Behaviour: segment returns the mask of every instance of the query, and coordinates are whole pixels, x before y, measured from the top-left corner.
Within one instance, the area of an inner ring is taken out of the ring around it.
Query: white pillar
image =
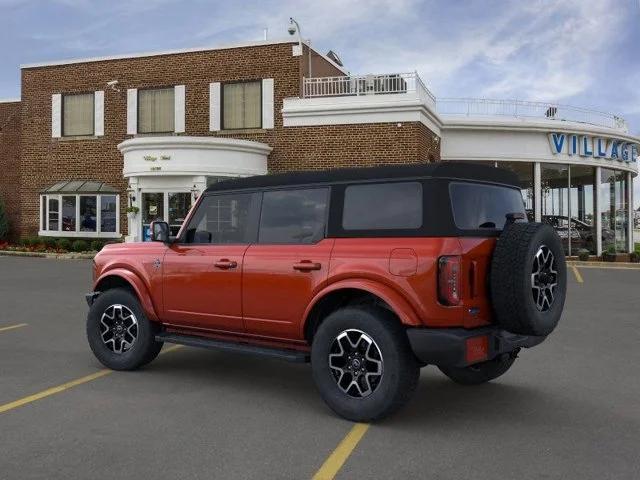
[[[600,186],[601,178],[601,167],[597,166],[595,170],[594,194],[595,210],[595,217],[594,219],[596,227],[596,254],[601,257],[602,253],[602,235],[601,212]]]
[[[128,234],[125,238],[125,242],[133,242],[140,241],[141,219],[142,214],[141,205],[141,195],[137,177],[131,177],[129,180],[129,188],[128,195],[135,197],[135,201],[130,202],[128,197],[127,200],[127,206],[135,206],[140,209],[137,215],[133,215],[127,214],[128,220]]]
[[[541,222],[542,216],[542,203],[541,180],[541,166],[539,162],[535,162],[534,165],[534,218],[535,222]]]
[[[634,220],[633,189],[633,177],[631,172],[627,172],[627,184],[628,186],[627,197],[628,233],[628,251],[633,253],[634,249]]]

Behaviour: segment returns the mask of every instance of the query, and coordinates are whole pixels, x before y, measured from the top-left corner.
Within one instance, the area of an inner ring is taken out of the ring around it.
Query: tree
[[[9,220],[5,209],[5,205],[2,199],[0,197],[0,241],[5,240],[9,233]]]

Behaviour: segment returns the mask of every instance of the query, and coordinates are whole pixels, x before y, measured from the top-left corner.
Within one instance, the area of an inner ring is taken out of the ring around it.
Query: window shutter
[[[221,87],[220,83],[216,82],[214,83],[210,83],[209,87],[210,99],[209,105],[210,109],[209,116],[210,114],[210,131],[219,131],[221,128]]]
[[[62,94],[52,94],[52,113],[51,122],[52,134],[52,138],[60,138],[62,135],[61,121],[62,121],[61,115],[62,113],[61,105],[62,101]]]
[[[267,129],[274,129],[274,78],[262,79],[262,128]]]
[[[185,132],[185,85],[178,85],[174,87],[174,113],[175,117],[174,122],[174,127],[175,133],[181,133]]]
[[[94,136],[104,136],[104,91],[96,91],[94,94]]]
[[[127,89],[127,134],[132,135],[137,134],[137,89]]]

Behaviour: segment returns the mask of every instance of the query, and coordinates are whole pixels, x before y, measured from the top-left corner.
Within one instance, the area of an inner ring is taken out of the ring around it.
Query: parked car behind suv
[[[167,223],[152,223],[152,242],[108,245],[95,257],[93,293],[88,294],[87,338],[95,355],[107,367],[118,370],[137,369],[154,359],[165,342],[254,354],[310,363],[321,398],[340,416],[357,421],[377,420],[395,411],[409,399],[416,386],[421,366],[434,365],[455,382],[471,386],[497,378],[512,366],[521,348],[536,346],[553,331],[562,313],[566,287],[566,266],[560,239],[549,224],[528,223],[516,178],[509,172],[479,165],[442,163],[427,165],[368,168],[259,176],[222,182],[209,187],[197,201],[176,238],[170,238]]]

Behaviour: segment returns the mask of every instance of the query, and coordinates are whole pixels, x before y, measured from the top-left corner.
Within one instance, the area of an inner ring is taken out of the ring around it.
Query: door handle
[[[316,262],[312,262],[308,260],[304,260],[302,261],[294,264],[293,267],[294,270],[303,271],[307,271],[320,270],[321,268],[321,264]]]
[[[232,269],[237,267],[237,262],[235,261],[231,261],[227,259],[222,259],[214,263],[214,267],[221,269]]]

